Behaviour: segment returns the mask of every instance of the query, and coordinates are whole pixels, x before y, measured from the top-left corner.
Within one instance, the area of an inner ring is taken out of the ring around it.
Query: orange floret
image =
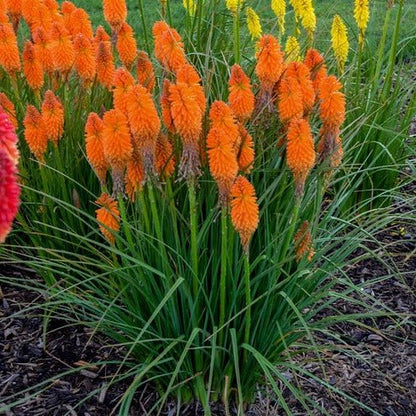
[[[142,155],[147,175],[152,173],[153,169],[157,138],[160,132],[161,124],[156,108],[151,95],[146,88],[141,85],[137,84],[129,90],[126,96],[127,111],[130,127],[132,133],[135,146],[138,152]]]
[[[155,45],[155,55],[158,60],[167,70],[175,72],[183,65],[186,63],[186,59],[184,49],[184,45],[178,32],[174,29],[168,26],[165,22],[159,21],[154,24],[153,29],[153,33]]]
[[[95,49],[90,39],[82,34],[78,34],[74,39],[75,61],[75,68],[79,75],[84,85],[87,86],[91,85],[95,77],[96,71]]]
[[[341,84],[335,76],[329,76],[321,81],[319,89],[320,109],[320,117],[324,124],[328,126],[328,127],[339,128],[345,119],[345,95],[339,90],[342,88]]]
[[[16,116],[16,112],[14,104],[9,99],[5,93],[0,92],[0,109],[2,109],[7,115],[14,128],[17,129],[18,127],[18,122]]]
[[[200,83],[201,79],[194,67],[186,62],[186,64],[177,69],[177,84],[183,83],[190,87],[193,95],[194,95],[202,114],[204,114],[206,109],[206,99],[205,95],[204,90]]]
[[[31,41],[26,41],[24,48],[22,57],[23,59],[23,69],[26,80],[29,86],[34,90],[39,91],[42,87],[44,82],[44,78],[43,69],[41,64],[36,55],[34,46]]]
[[[155,167],[156,171],[162,178],[166,178],[172,176],[175,169],[175,159],[174,154],[173,147],[171,142],[165,134],[161,133],[158,137],[156,147]]]
[[[130,25],[125,22],[124,21],[118,33],[116,48],[123,65],[130,69],[135,61],[137,53],[137,44],[134,35],[133,30]]]
[[[229,82],[229,104],[234,116],[242,122],[250,118],[253,111],[254,110],[255,98],[251,88],[250,80],[239,65],[235,64],[231,69],[231,76]]]
[[[146,176],[141,156],[137,152],[133,152],[132,158],[128,161],[127,166],[125,178],[125,190],[128,197],[134,202],[135,200],[136,192],[142,190],[145,180]]]
[[[44,29],[40,28],[36,28],[32,34],[35,50],[36,55],[40,62],[42,66],[43,70],[49,74],[53,73],[54,69],[54,63],[52,53],[52,44],[50,36],[46,33]]]
[[[71,69],[74,62],[75,55],[73,45],[69,33],[61,22],[54,22],[52,26],[51,37],[51,50],[55,69],[63,74],[67,74]]]
[[[106,193],[102,193],[100,197],[96,200],[96,204],[100,206],[96,211],[96,217],[99,224],[99,228],[104,237],[112,244],[116,243],[115,242],[115,233],[119,232],[120,226],[120,215],[118,207],[117,202]]]
[[[97,27],[94,38],[94,42],[96,49],[97,50],[98,50],[99,44],[102,42],[106,43],[110,48],[111,50],[111,43],[109,34],[105,31],[104,27],[100,25],[100,26]]]
[[[127,17],[127,9],[126,5],[125,0],[103,0],[103,10],[105,19],[112,29],[113,33],[118,33],[122,25],[125,21]]]
[[[294,239],[295,245],[296,255],[296,259],[299,263],[306,254],[307,260],[310,261],[314,255],[314,251],[312,239],[312,236],[309,229],[309,221],[304,221],[295,235]]]
[[[163,85],[162,93],[160,101],[161,107],[162,118],[165,126],[169,133],[175,134],[176,132],[171,112],[171,106],[169,94],[169,90],[172,83],[167,79],[165,79]]]
[[[31,151],[39,161],[43,162],[45,153],[47,148],[48,140],[46,133],[43,119],[39,111],[33,105],[29,105],[26,110],[26,114],[23,122],[25,130],[24,133],[25,139]]]
[[[129,71],[125,67],[121,67],[116,70],[115,74],[114,79],[113,99],[114,107],[120,110],[127,115],[127,106],[126,95],[130,88],[135,84],[135,80]]]
[[[113,192],[117,194],[122,192],[124,187],[124,173],[128,160],[131,158],[133,150],[130,133],[126,116],[119,110],[114,109],[105,113],[103,119],[104,124],[102,133],[104,154],[106,159],[112,168],[113,184]]]
[[[68,20],[66,20],[65,26],[73,38],[74,37],[79,34],[83,35],[89,39],[93,39],[93,30],[90,19],[88,14],[83,8],[77,8],[71,12],[69,16]]]
[[[98,47],[96,58],[96,64],[97,78],[102,85],[109,89],[113,86],[113,82],[115,73],[115,67],[111,50],[110,46],[105,42],[101,42]]]
[[[154,68],[152,63],[145,51],[138,51],[137,56],[137,78],[139,83],[145,87],[151,94],[155,85],[155,77]]]
[[[290,77],[285,74],[282,78],[279,84],[278,93],[278,109],[280,118],[283,123],[285,123],[295,118],[302,117],[304,109],[303,104],[302,93],[301,88],[298,82],[292,77]]]
[[[240,138],[241,143],[237,153],[237,159],[240,172],[241,171],[248,174],[252,170],[254,162],[255,155],[254,148],[254,142],[252,137],[243,125],[240,122],[238,126],[239,130]]]
[[[0,65],[12,76],[14,76],[16,72],[20,71],[21,67],[16,35],[12,26],[10,23],[0,24]]]
[[[234,228],[239,233],[244,252],[248,255],[249,243],[251,238],[258,226],[259,220],[259,208],[257,203],[257,199],[253,185],[243,176],[238,176],[231,189],[232,200],[231,205],[231,217]]]
[[[17,166],[19,158],[18,139],[13,126],[7,113],[0,106],[0,152],[3,151],[13,164]]]
[[[64,1],[61,6],[61,10],[65,17],[66,18],[74,11],[78,8],[70,1]]]
[[[256,54],[257,62],[255,70],[261,84],[261,89],[271,92],[275,84],[280,78],[284,69],[284,63],[283,54],[276,38],[271,35],[263,35],[257,43],[257,48],[258,52]]]
[[[322,56],[317,50],[313,49],[309,49],[306,54],[304,62],[311,72],[311,76],[313,83],[316,95],[318,94],[319,89],[319,85],[322,80],[327,77],[327,70]]]
[[[32,2],[31,20],[30,27],[31,31],[39,27],[43,28],[48,33],[52,28],[53,18],[52,20],[52,15],[46,5],[42,2]]]
[[[96,113],[90,113],[87,120],[85,127],[86,153],[88,159],[93,169],[100,181],[101,185],[105,185],[106,181],[106,175],[109,168],[109,164],[105,157],[104,153],[102,133],[103,133],[103,122]]]
[[[31,29],[35,22],[35,17],[38,10],[40,6],[41,2],[40,0],[22,0],[21,8],[21,12],[24,19],[28,25]]]
[[[286,161],[288,166],[292,172],[295,181],[296,189],[295,195],[298,197],[303,194],[306,178],[315,163],[315,157],[314,142],[308,121],[304,119],[292,119],[288,127],[286,153]]]
[[[62,104],[58,97],[56,97],[52,91],[48,90],[45,94],[44,99],[42,103],[42,117],[44,121],[45,129],[48,140],[49,140],[56,146],[63,134],[64,128],[64,109]]]

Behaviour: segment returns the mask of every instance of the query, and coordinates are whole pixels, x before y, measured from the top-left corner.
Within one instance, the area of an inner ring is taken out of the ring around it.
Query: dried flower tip
[[[307,260],[310,261],[313,257],[315,252],[314,251],[312,236],[309,227],[309,221],[304,221],[295,235],[294,240],[295,243],[296,257],[297,262],[300,262],[305,255],[307,256]]]

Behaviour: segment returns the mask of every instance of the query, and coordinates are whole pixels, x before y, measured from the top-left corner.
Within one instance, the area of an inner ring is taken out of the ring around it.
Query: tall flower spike
[[[229,10],[235,14],[239,11],[242,5],[244,0],[226,0],[226,6]]]
[[[80,8],[76,8],[70,15],[69,21],[66,27],[70,33],[73,38],[79,34],[83,35],[89,39],[93,39],[93,30],[90,19],[88,13],[84,9]]]
[[[126,20],[127,16],[127,8],[125,0],[103,0],[103,10],[105,19],[112,29],[113,33],[117,34],[119,31],[122,25]]]
[[[6,113],[8,118],[16,130],[18,127],[18,122],[16,116],[16,112],[14,104],[9,99],[5,93],[0,92],[0,109]]]
[[[57,147],[59,141],[63,134],[64,128],[64,109],[62,104],[58,97],[56,97],[52,91],[48,90],[45,94],[44,99],[42,103],[42,116],[44,123],[46,134],[48,139]]]
[[[72,41],[69,33],[61,22],[54,22],[52,26],[51,37],[52,41],[51,48],[55,69],[63,74],[68,74],[72,67],[75,59],[75,54]]]
[[[285,34],[285,22],[286,8],[286,4],[285,0],[271,0],[271,7],[276,16],[278,20],[279,27],[281,34]]]
[[[136,192],[142,190],[146,177],[143,162],[141,156],[137,152],[133,151],[132,158],[128,161],[127,166],[125,178],[125,190],[128,197],[134,202],[135,200]]]
[[[14,76],[16,72],[20,71],[21,67],[16,35],[11,24],[5,23],[0,25],[0,65],[12,76]]]
[[[290,0],[295,13],[296,18],[301,21],[302,26],[307,30],[309,36],[312,36],[315,30],[316,26],[316,17],[312,2],[312,0]]]
[[[23,122],[25,130],[24,133],[25,139],[31,151],[39,161],[44,162],[44,155],[47,149],[48,139],[46,133],[43,119],[41,115],[37,109],[33,105],[29,105],[26,110],[26,114]]]
[[[120,110],[115,109],[105,112],[103,118],[103,134],[102,132],[104,154],[106,159],[112,168],[113,186],[113,192],[116,196],[123,191],[124,185],[124,171],[128,162],[132,155],[133,150],[132,146],[130,133],[126,116],[120,111]]]
[[[129,69],[131,68],[136,58],[137,52],[137,45],[136,41],[134,37],[133,30],[126,22],[123,22],[118,33],[116,48],[119,54],[121,60],[123,64]]]
[[[317,50],[313,49],[309,49],[306,54],[304,62],[307,67],[309,68],[315,91],[316,96],[318,95],[319,87],[321,81],[327,77],[327,70],[322,56]]]
[[[200,83],[201,79],[197,72],[191,64],[185,64],[178,69],[177,74],[177,84],[183,83],[187,85],[191,90],[191,94],[194,95],[199,107],[202,114],[204,114],[206,109],[206,99],[205,95],[204,90]]]
[[[309,229],[309,221],[304,221],[296,233],[294,238],[296,254],[296,259],[299,263],[305,255],[308,261],[311,261],[314,255],[314,251],[312,239],[312,236]]]
[[[349,45],[347,28],[343,21],[339,15],[335,15],[332,25],[331,32],[331,37],[332,47],[338,64],[338,68],[341,73],[343,73],[348,56],[349,49]]]
[[[145,51],[138,51],[137,56],[137,66],[136,70],[138,83],[146,87],[149,92],[152,93],[155,85],[155,77],[154,68],[152,63]]]
[[[112,244],[116,243],[115,242],[115,233],[119,232],[120,226],[120,215],[117,202],[106,193],[102,193],[100,197],[94,202],[101,207],[96,210],[96,217],[99,224],[99,228],[104,237]]]
[[[113,100],[114,108],[118,109],[127,115],[127,106],[126,95],[131,87],[135,85],[135,80],[129,71],[125,67],[121,67],[116,70],[114,78]]]
[[[13,126],[7,114],[4,110],[0,109],[0,151],[3,151],[9,157],[13,164],[17,165],[19,157],[19,152],[17,146],[18,140]]]
[[[238,128],[234,122],[229,108],[224,102],[216,101],[211,105],[210,114],[211,126],[207,138],[207,150],[210,172],[217,183],[219,190],[219,200],[222,205],[229,205],[231,187],[238,173],[238,164],[235,146],[239,136]]]
[[[315,157],[314,142],[308,121],[304,119],[293,119],[288,126],[286,154],[286,161],[294,177],[296,189],[294,194],[299,197],[303,194],[305,182],[310,170],[312,169],[315,163]]]
[[[257,14],[252,7],[247,7],[246,12],[247,20],[247,24],[248,30],[251,36],[251,39],[254,40],[260,38],[262,33],[262,29],[259,16]]]
[[[134,85],[129,91],[126,96],[127,113],[134,144],[136,150],[142,155],[146,173],[148,175],[152,175],[154,171],[154,162],[157,138],[160,132],[161,124],[156,108],[151,95],[146,88],[140,85]]]
[[[235,64],[231,69],[231,76],[229,82],[229,104],[234,116],[242,122],[243,122],[250,118],[254,109],[255,98],[251,88],[250,80],[239,65]]]
[[[96,71],[96,67],[95,50],[91,40],[82,34],[77,34],[74,39],[75,61],[75,68],[78,74],[82,81],[83,85],[87,87],[91,85],[95,77]]]
[[[110,46],[104,42],[100,42],[97,52],[96,57],[96,62],[97,78],[102,85],[108,89],[112,88],[115,72],[115,67],[111,50]]]
[[[295,62],[300,60],[300,46],[298,40],[293,36],[289,36],[287,39],[285,47],[286,61],[287,62]]]
[[[354,17],[356,21],[359,31],[359,43],[361,50],[364,44],[365,33],[368,23],[370,14],[369,11],[369,0],[355,0]]]
[[[248,174],[252,170],[254,162],[255,155],[254,148],[254,142],[252,137],[249,133],[240,122],[238,126],[239,128],[239,132],[241,139],[241,143],[237,153],[237,158],[239,169],[242,172]]]
[[[178,32],[174,29],[170,27],[163,21],[157,21],[153,27],[153,33],[155,45],[155,55],[158,61],[169,71],[175,72],[186,63],[186,59],[184,49],[184,45]]]
[[[17,179],[17,170],[16,166],[5,151],[0,148],[0,225],[0,243],[4,242],[11,229],[13,221],[17,214],[20,202],[20,188]]]
[[[195,0],[183,0],[183,5],[185,9],[189,14],[192,18],[195,15],[196,11],[197,5]]]
[[[52,41],[50,36],[46,33],[44,29],[40,28],[37,28],[33,31],[32,36],[36,55],[40,62],[44,71],[49,74],[52,74],[54,70],[54,63],[52,49]]]
[[[175,169],[175,161],[174,152],[172,144],[169,139],[165,134],[162,133],[158,136],[156,148],[155,166],[156,172],[163,178],[171,177]]]
[[[90,163],[102,186],[104,186],[106,182],[106,175],[109,168],[109,163],[105,157],[103,143],[103,122],[96,113],[90,113],[88,117],[85,129],[86,151],[87,158]]]
[[[34,90],[38,91],[42,88],[44,81],[44,77],[43,70],[42,66],[40,62],[37,58],[34,45],[30,41],[26,41],[24,48],[22,57],[23,59],[23,69],[26,80],[29,86]]]
[[[257,199],[253,185],[243,176],[238,176],[231,189],[232,200],[231,205],[231,217],[234,228],[239,233],[244,252],[248,255],[250,239],[258,227],[259,219],[259,208],[257,203]]]
[[[111,42],[110,37],[106,31],[105,31],[104,27],[100,25],[100,26],[97,27],[94,38],[94,42],[96,49],[97,50],[98,50],[100,43],[103,42],[108,46],[111,51]]]

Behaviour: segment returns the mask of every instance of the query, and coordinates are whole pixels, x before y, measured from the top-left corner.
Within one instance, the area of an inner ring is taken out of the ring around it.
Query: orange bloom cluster
[[[235,64],[231,69],[231,76],[229,82],[229,105],[235,117],[242,122],[243,122],[250,118],[254,110],[255,98],[251,88],[250,80],[239,65]]]
[[[126,99],[127,97],[127,93],[130,89],[135,83],[134,79],[130,72],[124,67],[121,67],[116,70],[113,83],[114,88],[112,89],[113,95],[113,102],[114,108],[121,110],[125,114],[127,114],[127,103]]]
[[[64,109],[62,104],[58,97],[56,97],[52,91],[48,90],[45,94],[44,99],[42,103],[42,115],[44,122],[45,130],[47,138],[55,145],[57,145],[60,138],[62,137],[64,128]]]
[[[12,22],[15,33],[17,31],[22,15],[22,0],[5,0],[5,2],[6,8]]]
[[[44,121],[40,112],[33,105],[29,105],[26,110],[26,114],[23,122],[25,130],[24,133],[25,139],[31,151],[39,161],[44,162],[44,154],[47,148],[48,142]]]
[[[18,140],[15,131],[14,127],[11,122],[6,112],[2,109],[0,109],[0,150],[4,152],[14,165],[17,165],[19,157],[19,151],[17,145]]]
[[[90,113],[88,117],[85,129],[86,151],[87,157],[101,184],[105,186],[107,172],[109,168],[109,164],[104,154],[103,141],[103,120],[95,113]]]
[[[95,51],[94,46],[91,39],[80,33],[75,36],[74,41],[75,60],[74,62],[75,68],[85,86],[91,85],[95,77],[96,73],[96,68]]]
[[[35,51],[36,55],[40,62],[44,71],[49,74],[53,73],[55,68],[52,50],[52,41],[50,35],[42,28],[38,27],[32,32],[32,36],[34,43]]]
[[[165,178],[170,177],[174,173],[175,167],[175,160],[173,148],[172,144],[168,137],[165,134],[161,133],[157,140],[156,146],[155,167],[156,171],[160,176]]]
[[[125,0],[103,0],[103,10],[105,19],[112,29],[113,33],[117,34],[121,28],[122,25],[125,21],[127,17],[127,8]]]
[[[111,48],[109,44],[105,42],[100,42],[96,54],[96,64],[97,78],[101,84],[105,87],[109,89],[112,87],[115,73],[115,67],[112,53]]]
[[[316,96],[318,96],[320,82],[327,77],[327,70],[322,56],[317,50],[313,49],[309,49],[306,54],[304,62],[307,67],[309,68],[315,91]]]
[[[63,24],[56,20],[52,25],[51,36],[51,52],[53,57],[54,67],[57,71],[67,75],[72,68],[75,58],[75,54],[73,45],[70,34]]]
[[[141,156],[137,152],[133,152],[132,158],[128,161],[127,166],[125,178],[125,189],[126,193],[131,200],[135,202],[135,196],[137,191],[142,189],[144,183],[146,178],[146,174],[144,168],[143,162]]]
[[[306,254],[307,260],[310,261],[315,254],[313,245],[312,236],[310,232],[309,225],[309,221],[304,221],[296,233],[294,238],[296,254],[296,259],[299,263]]]
[[[255,155],[253,138],[243,125],[240,122],[238,125],[241,144],[237,152],[237,160],[240,171],[248,174],[252,170],[254,163]]]
[[[125,22],[123,22],[118,33],[117,41],[116,46],[120,58],[122,62],[127,68],[131,68],[136,58],[137,52],[137,44],[133,32],[132,28]]]
[[[99,228],[101,232],[104,236],[111,244],[115,244],[115,233],[119,232],[120,226],[120,214],[117,202],[106,193],[102,193],[100,197],[96,200],[96,204],[100,206],[96,211],[96,217],[99,224]]]
[[[17,39],[13,27],[10,23],[0,23],[0,65],[12,76],[21,69],[21,65],[17,43]]]
[[[238,176],[231,189],[232,200],[231,205],[231,218],[234,227],[239,234],[244,251],[248,255],[249,242],[251,238],[258,226],[259,220],[259,209],[254,187],[244,176]]]
[[[43,68],[41,63],[37,57],[36,52],[34,45],[30,41],[26,41],[23,52],[23,69],[26,80],[29,86],[34,90],[38,91],[42,88],[44,81]]]
[[[17,122],[15,107],[12,101],[10,101],[6,94],[0,92],[0,109],[6,113],[8,118],[16,130],[18,127],[18,120]]]
[[[140,50],[137,54],[137,66],[136,70],[137,74],[137,79],[140,84],[147,88],[147,89],[152,94],[155,84],[155,76],[154,69],[153,65],[148,56],[146,52]]]
[[[297,118],[290,120],[287,133],[286,161],[294,177],[296,189],[295,193],[298,197],[303,194],[306,178],[315,163],[315,157],[314,142],[308,120]]]

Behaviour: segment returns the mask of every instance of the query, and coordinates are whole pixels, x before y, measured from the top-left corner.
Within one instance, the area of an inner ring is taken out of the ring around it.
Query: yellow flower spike
[[[335,56],[337,60],[339,70],[342,74],[344,72],[345,64],[347,60],[349,49],[349,45],[347,28],[345,24],[339,15],[335,15],[332,25],[331,32],[331,39],[333,51]]]
[[[370,14],[369,11],[369,0],[355,0],[354,18],[355,18],[359,31],[359,45],[361,50],[364,43],[365,32],[368,24]]]
[[[228,9],[235,14],[238,12],[242,5],[243,1],[244,0],[226,0],[226,5],[227,9]]]
[[[289,0],[294,10],[296,19],[301,21],[302,26],[304,27],[310,37],[312,37],[316,27],[316,17],[314,8],[311,0]]]
[[[262,33],[262,29],[259,16],[257,14],[251,7],[248,7],[246,11],[247,17],[247,23],[248,29],[252,39],[253,40],[260,38]]]
[[[195,0],[183,0],[183,5],[184,7],[191,17],[192,17],[195,15],[196,11],[196,4]]]
[[[293,62],[301,60],[300,57],[300,46],[298,41],[296,37],[292,36],[289,36],[286,42],[285,49],[286,57],[285,61],[287,62],[285,63]]]
[[[271,0],[271,7],[276,16],[278,20],[279,28],[282,34],[286,33],[285,32],[285,20],[286,8],[286,4],[285,0]]]

